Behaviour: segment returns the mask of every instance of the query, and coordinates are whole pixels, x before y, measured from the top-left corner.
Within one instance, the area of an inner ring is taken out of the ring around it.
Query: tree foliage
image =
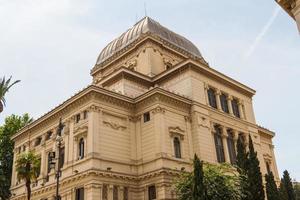
[[[30,200],[31,196],[31,185],[32,181],[35,181],[39,175],[40,171],[40,166],[41,162],[40,157],[36,155],[33,151],[28,151],[30,152],[25,152],[19,155],[16,161],[16,168],[17,176],[18,180],[24,180],[27,192],[27,199]]]
[[[6,94],[13,85],[19,82],[20,82],[20,80],[14,81],[15,82],[11,83],[11,79],[12,77],[8,78],[10,79],[7,79],[7,81],[5,77],[2,78],[0,78],[0,114],[3,110],[3,106],[4,107],[6,102],[5,97]]]
[[[192,200],[196,199],[215,200],[229,200],[227,199],[236,200],[240,200],[241,198],[239,178],[232,166],[224,164],[220,165],[216,165],[205,163],[203,166],[203,183],[197,183],[203,186],[201,186],[198,191],[201,191],[195,195],[195,189],[193,189],[195,185],[197,178],[193,177],[198,173],[192,172],[183,172],[175,182],[175,187],[177,194],[178,200]],[[198,164],[194,166],[199,166]]]
[[[274,177],[272,172],[269,172],[269,173],[265,175],[266,185],[266,190],[267,200],[280,200],[280,198],[277,186],[275,182]]]
[[[260,168],[259,161],[257,157],[257,153],[254,149],[254,148],[251,136],[249,134],[249,149],[248,168],[247,174],[248,176],[249,188],[249,192],[251,195],[251,199],[254,200],[264,200],[265,198],[264,188],[262,180],[262,174]]]
[[[249,200],[251,199],[251,195],[249,191],[249,187],[248,176],[247,171],[248,173],[248,153],[246,150],[246,146],[244,141],[242,137],[240,135],[237,142],[237,159],[236,163],[237,167],[237,171],[239,172],[240,176],[240,185],[242,196],[241,194],[241,199],[244,200]]]
[[[294,190],[292,182],[289,174],[287,170],[286,169],[283,173],[283,178],[281,179],[280,190],[279,188],[281,199],[286,200],[294,200],[296,199]]]
[[[195,153],[194,160],[194,164],[193,181],[193,200],[205,200],[205,195],[204,180],[203,182],[204,177],[203,168],[203,164],[197,156]]]
[[[300,200],[300,184],[298,183],[297,182],[294,186],[295,195],[295,199],[298,200]]]
[[[13,153],[14,145],[12,139],[11,141],[11,136],[16,133],[16,132],[27,124],[32,121],[32,120],[27,113],[22,116],[12,115],[6,118],[5,121],[4,125],[0,127],[0,195],[1,199],[8,199],[10,195],[10,191],[9,190],[11,183],[12,166],[13,160]]]

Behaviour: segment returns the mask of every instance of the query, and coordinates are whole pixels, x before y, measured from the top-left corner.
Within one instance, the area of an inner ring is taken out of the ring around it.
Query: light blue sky
[[[14,87],[7,96],[7,106],[0,116],[0,124],[4,122],[4,117],[13,113],[20,114],[27,112],[36,119],[87,85],[91,83],[90,70],[93,66],[100,51],[106,44],[133,25],[136,21],[144,16],[144,2],[146,2],[147,14],[151,17],[170,29],[186,37],[195,43],[210,66],[257,90],[254,102],[257,123],[276,132],[276,136],[274,140],[277,161],[280,173],[285,169],[290,170],[291,176],[300,180],[300,143],[299,130],[300,96],[299,92],[300,82],[300,38],[294,21],[271,0],[236,0],[228,1],[180,0],[155,0],[149,1],[128,0],[124,1],[74,0],[0,0],[0,77],[12,75],[14,79],[22,79],[21,83]]]

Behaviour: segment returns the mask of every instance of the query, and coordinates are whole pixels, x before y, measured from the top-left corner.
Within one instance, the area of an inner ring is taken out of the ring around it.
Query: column
[[[234,130],[232,131],[233,135],[234,139],[233,137],[234,143],[234,145],[236,153],[237,153],[237,143],[239,136],[238,131],[236,130]]]
[[[208,93],[207,92],[209,88],[207,84],[204,85],[205,93],[206,105],[209,105]]]
[[[232,102],[231,104],[231,102],[233,98],[230,94],[227,98],[227,101],[229,110],[229,114],[233,116]]]
[[[123,200],[124,198],[124,187],[123,186],[119,186],[118,189],[118,200]]]
[[[136,145],[137,160],[143,159],[142,158],[142,154],[141,139],[141,115],[137,116],[135,118],[136,123],[135,130],[136,137],[136,141],[137,147]]]
[[[185,118],[186,126],[187,137],[188,143],[189,155],[189,159],[192,159],[194,155],[193,154],[193,140],[191,130],[191,117],[187,116],[183,117]]]
[[[13,160],[12,173],[11,182],[11,186],[15,186],[16,184],[16,175],[15,164],[17,156],[16,157],[17,153],[17,149],[14,149],[13,152]]]
[[[113,200],[113,186],[114,185],[110,184],[108,186],[108,200]]]
[[[230,158],[228,149],[227,136],[228,138],[227,129],[224,125],[222,128],[222,139],[224,151],[225,158],[225,162],[230,163],[231,163],[230,160]]]
[[[242,119],[245,119],[243,105],[243,103],[240,99],[238,102],[238,106],[241,120]]]
[[[101,187],[99,184],[95,184],[91,183],[92,184],[85,185],[84,188],[85,191],[84,192],[86,198],[84,199],[91,200],[97,200],[102,199],[101,190],[100,191]]]
[[[221,111],[222,111],[220,97],[221,93],[220,90],[217,90],[215,94],[216,95],[217,109]]]

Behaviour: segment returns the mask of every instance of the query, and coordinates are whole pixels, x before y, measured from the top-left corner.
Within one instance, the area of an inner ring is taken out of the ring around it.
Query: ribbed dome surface
[[[124,33],[122,35],[111,42],[102,50],[99,56],[96,64],[100,64],[117,52],[128,45],[136,40],[141,36],[148,33],[152,34],[161,38],[169,42],[178,47],[183,49],[196,56],[202,58],[202,56],[197,47],[191,42],[182,36],[175,33],[164,27],[154,20],[148,17],[145,17]]]

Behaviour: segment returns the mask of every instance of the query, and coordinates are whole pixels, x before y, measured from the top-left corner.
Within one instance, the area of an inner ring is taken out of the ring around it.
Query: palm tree
[[[13,85],[21,81],[19,80],[15,81],[12,83],[10,83],[12,77],[10,77],[7,81],[4,76],[3,78],[0,78],[0,114],[3,110],[4,105],[5,107],[5,95]]]
[[[32,181],[36,181],[36,180],[40,173],[40,166],[41,162],[40,157],[35,154],[34,152],[30,151],[28,152],[23,153],[17,158],[16,165],[17,177],[19,181],[22,180],[24,180],[27,191],[27,200],[30,200],[31,196],[31,185]]]

